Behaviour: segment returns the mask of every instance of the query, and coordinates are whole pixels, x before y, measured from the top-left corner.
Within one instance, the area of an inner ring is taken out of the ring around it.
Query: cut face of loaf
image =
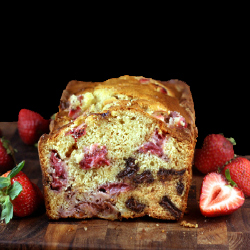
[[[147,215],[155,218],[176,220],[182,217],[187,205],[187,199],[192,175],[191,171],[196,135],[192,123],[180,113],[180,109],[174,110],[156,110],[150,105],[140,105],[139,101],[133,103],[135,97],[123,94],[123,100],[115,101],[110,100],[110,92],[106,93],[109,99],[105,99],[105,90],[102,89],[103,93],[99,99],[104,98],[98,101],[97,94],[92,90],[77,95],[72,93],[68,98],[68,104],[58,113],[50,134],[41,136],[39,143],[39,154],[42,171],[47,214],[49,218],[54,219],[71,217],[76,218],[85,218],[98,217],[108,219],[132,218]],[[167,89],[161,92],[166,95]],[[89,102],[91,94],[94,98]]]

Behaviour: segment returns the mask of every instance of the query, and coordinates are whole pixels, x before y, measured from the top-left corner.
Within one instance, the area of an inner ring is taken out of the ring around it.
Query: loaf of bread
[[[165,82],[157,81],[149,78],[129,76],[122,76],[102,82],[91,82],[71,81],[63,92],[60,103],[59,111],[50,125],[50,134],[43,135],[39,141],[39,156],[42,173],[47,215],[50,219],[69,218],[89,218],[96,217],[114,220],[114,219],[133,218],[147,215],[153,218],[175,220],[182,218],[187,205],[188,194],[192,176],[192,163],[197,135],[193,99],[188,85],[178,80],[172,80]]]

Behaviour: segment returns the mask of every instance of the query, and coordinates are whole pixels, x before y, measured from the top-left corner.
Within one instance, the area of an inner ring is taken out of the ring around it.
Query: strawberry
[[[5,172],[13,168],[15,165],[14,151],[13,149],[10,145],[8,140],[7,140],[2,137],[0,140],[0,174]]]
[[[34,184],[29,179],[21,170],[24,165],[24,161],[23,161],[15,167],[10,171],[9,171],[0,177],[0,204],[2,208],[1,220],[5,219],[6,225],[12,219],[13,215],[20,217],[30,216],[40,205],[42,201],[42,196],[41,192],[38,188],[34,188]]]
[[[243,192],[246,196],[250,196],[250,161],[247,159],[242,157],[238,157],[233,160],[223,168],[222,173],[222,174],[226,176],[226,175],[227,168],[230,174],[231,178]]]
[[[235,140],[234,142],[233,138],[228,139],[223,136],[224,135],[218,134],[209,134],[204,140],[202,148],[197,150],[196,151],[194,159],[194,164],[196,168],[204,174],[206,174],[210,172],[217,171],[219,167],[222,167],[225,163],[233,158],[234,158],[234,154],[233,145],[235,145]]]
[[[44,203],[44,199],[43,195],[41,191],[37,185],[35,183],[31,182],[34,190],[35,190],[36,196],[36,202],[35,200],[36,204],[37,208],[38,208]]]
[[[230,186],[230,185],[226,178],[221,174],[213,172],[206,175],[203,180],[201,191],[200,200],[200,204],[199,204],[201,212],[204,216],[211,217],[221,216],[224,215],[228,215],[232,213],[242,206],[244,202],[244,195],[242,191],[237,187]]]
[[[50,120],[48,120],[44,119],[41,115],[33,111],[26,109],[21,109],[19,113],[18,120],[18,128],[19,134],[24,143],[31,145],[36,143],[39,139],[42,134],[50,132],[49,131],[49,126]]]

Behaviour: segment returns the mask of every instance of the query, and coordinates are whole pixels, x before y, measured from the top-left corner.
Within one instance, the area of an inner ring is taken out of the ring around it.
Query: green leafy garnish
[[[13,200],[19,195],[22,190],[22,185],[18,182],[16,180],[16,183],[15,181],[9,190],[9,196],[11,200]]]
[[[1,220],[5,220],[6,225],[12,218],[13,216],[13,206],[11,202],[10,203],[10,199],[8,195],[2,204],[1,202],[2,209],[1,218]]]
[[[10,185],[10,178],[4,177],[0,177],[0,189],[1,189]]]
[[[25,162],[26,161],[23,161],[20,163],[12,169],[8,176],[8,177],[12,178],[20,172],[24,166]]]

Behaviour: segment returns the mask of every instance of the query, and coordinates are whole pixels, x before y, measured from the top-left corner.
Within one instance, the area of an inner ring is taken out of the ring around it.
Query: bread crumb
[[[163,233],[166,231],[164,230],[160,231]]]
[[[159,225],[160,224],[156,224],[157,228]]]
[[[84,227],[84,230],[87,231],[87,227]]]
[[[68,230],[68,232],[71,232],[75,230],[73,227],[70,227]]]
[[[188,223],[188,222],[184,220],[179,224],[182,226],[192,228],[198,228],[198,224]]]

